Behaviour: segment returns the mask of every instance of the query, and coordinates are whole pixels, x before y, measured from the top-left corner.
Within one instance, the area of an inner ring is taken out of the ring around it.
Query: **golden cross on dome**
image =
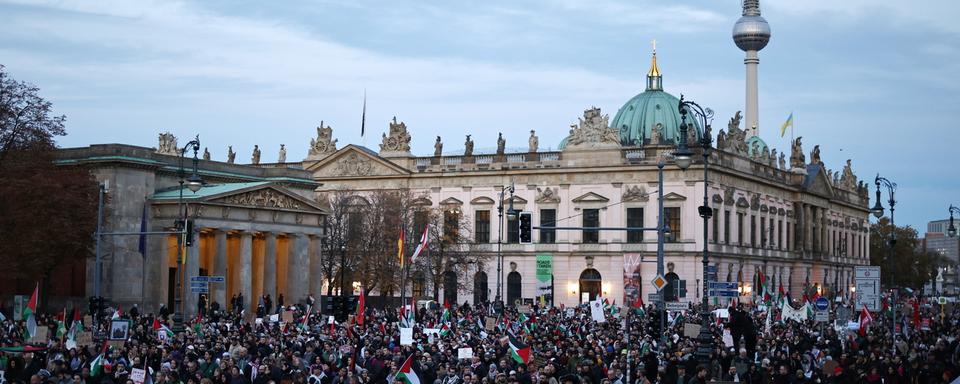
[[[654,39],[652,40],[651,41],[652,46],[653,50],[654,55],[656,52],[656,40]]]

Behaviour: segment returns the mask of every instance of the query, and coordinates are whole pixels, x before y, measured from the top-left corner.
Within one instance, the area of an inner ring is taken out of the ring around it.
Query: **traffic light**
[[[185,245],[189,247],[193,245],[194,237],[193,228],[194,230],[194,223],[193,219],[186,219],[185,238]]]
[[[532,243],[532,212],[519,212],[519,242],[523,244],[528,244]]]

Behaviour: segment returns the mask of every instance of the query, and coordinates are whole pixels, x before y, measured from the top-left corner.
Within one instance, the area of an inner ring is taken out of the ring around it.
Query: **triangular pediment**
[[[407,175],[412,173],[403,167],[385,158],[379,156],[376,152],[361,146],[351,144],[322,159],[313,163],[304,162],[305,169],[313,174],[315,179],[320,179],[334,177],[359,177],[382,176]]]
[[[671,192],[664,195],[663,198],[664,201],[682,201],[686,200],[686,197],[681,195],[674,192]]]
[[[529,201],[519,196],[514,195],[512,198],[508,198],[504,199],[504,204],[507,204],[511,202],[516,205],[525,204]]]
[[[318,203],[292,192],[271,182],[253,182],[251,183],[229,183],[204,186],[201,190],[196,193],[185,190],[184,199],[189,201],[193,204],[213,204],[264,209],[271,209],[323,213],[324,211]],[[156,193],[150,198],[154,201],[176,201],[179,196],[179,190],[175,189]]]
[[[609,202],[609,199],[603,196],[593,192],[589,192],[578,197],[573,199],[572,202],[577,203],[581,203],[604,202]]]
[[[416,206],[432,206],[433,204],[432,200],[426,197],[418,197],[411,202],[411,205]]]
[[[478,197],[471,200],[471,204],[474,205],[490,205],[495,204],[495,201],[491,198],[484,196],[480,196],[482,197]]]
[[[832,198],[834,194],[830,181],[827,177],[827,173],[821,162],[817,164],[812,164],[807,167],[808,174],[803,184],[803,188],[808,192],[827,198]]]

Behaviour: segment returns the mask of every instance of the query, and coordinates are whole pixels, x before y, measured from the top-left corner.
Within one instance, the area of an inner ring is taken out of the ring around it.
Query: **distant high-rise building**
[[[923,243],[925,250],[938,253],[943,256],[954,265],[945,269],[943,275],[944,281],[943,288],[947,294],[956,294],[960,285],[960,274],[958,274],[956,265],[960,264],[960,237],[949,237],[947,233],[950,221],[945,219],[932,221],[928,223],[926,232]]]

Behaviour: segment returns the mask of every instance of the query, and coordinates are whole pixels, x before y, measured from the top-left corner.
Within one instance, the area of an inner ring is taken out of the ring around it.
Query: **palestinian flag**
[[[76,340],[76,335],[84,330],[83,325],[82,319],[81,319],[79,310],[75,307],[73,311],[72,323],[70,329],[68,333],[68,340]]]
[[[448,335],[452,332],[451,331],[450,327],[446,324],[442,324],[440,328],[440,330],[439,334],[441,337],[444,336]]]
[[[517,363],[524,364],[528,364],[531,359],[532,351],[530,347],[524,344],[519,340],[512,334],[509,334],[509,343],[511,352],[511,356]]]
[[[409,384],[421,384],[421,377],[418,367],[413,364],[413,355],[410,355],[402,365],[396,375],[397,379],[403,380],[404,383]]]
[[[120,319],[121,315],[121,309],[119,305],[118,305],[112,316],[111,320],[115,320]]]
[[[767,287],[767,283],[766,276],[764,275],[762,270],[758,270],[758,277],[760,285],[760,293],[762,300],[765,305],[770,306],[771,304],[771,297],[769,294]]]
[[[26,322],[26,339],[30,339],[37,334],[37,325],[35,313],[36,313],[38,303],[39,283],[37,285],[28,303],[26,308],[23,309],[23,313],[22,315]]]
[[[90,373],[91,377],[95,377],[100,375],[103,371],[105,363],[105,356],[109,350],[109,346],[105,340],[104,342],[102,351],[90,364]]]
[[[777,300],[778,306],[782,304],[783,300],[786,298],[785,291],[782,282],[782,280],[779,284],[778,291],[778,296]]]
[[[23,353],[38,352],[47,350],[47,346],[14,346],[12,347],[0,347],[0,353],[9,353],[14,354]]]
[[[441,323],[449,323],[450,321],[451,315],[449,309],[445,308],[443,312],[442,313],[440,320]]]
[[[174,332],[170,329],[164,325],[160,324],[159,318],[155,318],[153,324],[153,328],[154,332],[163,331],[165,332],[168,338],[172,338],[174,336]]]
[[[61,339],[66,336],[67,330],[65,322],[66,322],[66,309],[64,308],[62,313],[57,316],[56,322],[57,326],[56,333],[56,338]]]

